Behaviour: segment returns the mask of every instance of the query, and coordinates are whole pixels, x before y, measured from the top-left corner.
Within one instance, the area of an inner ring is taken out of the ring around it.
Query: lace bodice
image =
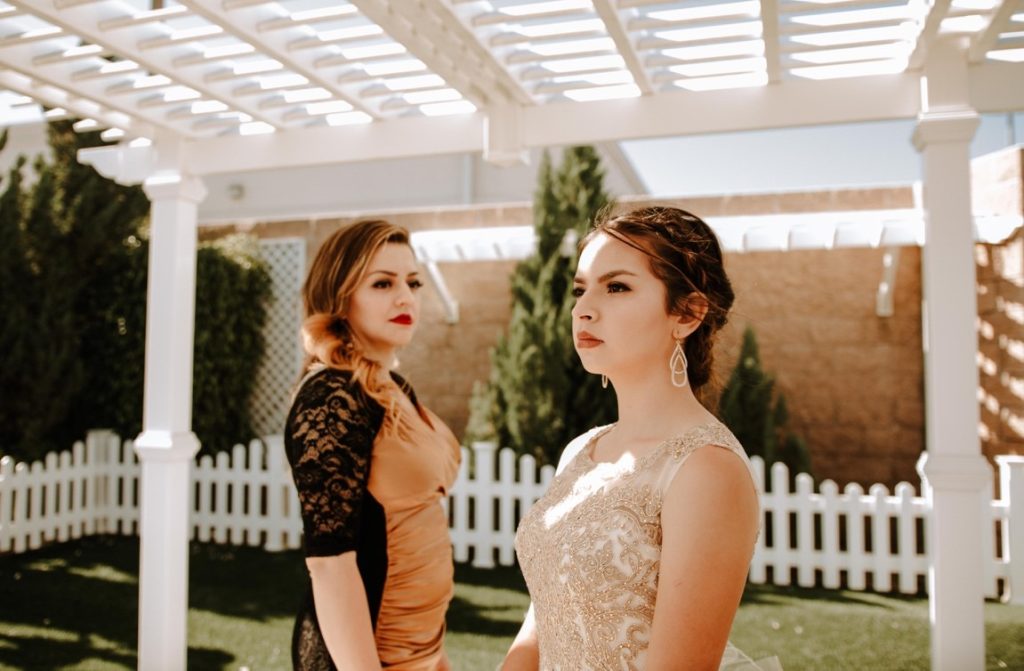
[[[331,556],[356,549],[359,518],[365,492],[374,440],[383,420],[383,408],[369,400],[359,386],[352,382],[350,374],[332,370],[326,370],[313,376],[302,385],[294,401],[287,425],[286,450],[299,497],[303,522],[306,554],[310,556]]]
[[[591,431],[570,444],[547,493],[524,515],[516,536],[516,549],[534,608],[542,671],[554,670],[571,671],[586,669],[642,670],[649,641],[657,591],[662,538],[661,513],[663,495],[680,467],[694,450],[705,445],[717,445],[737,453],[750,466],[742,447],[724,425],[715,422],[696,427],[634,460],[627,456],[614,463],[592,462],[590,447],[609,426]]]

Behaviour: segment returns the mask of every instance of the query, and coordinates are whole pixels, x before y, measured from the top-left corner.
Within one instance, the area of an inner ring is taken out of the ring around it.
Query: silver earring
[[[688,377],[687,372],[688,362],[682,346],[682,340],[677,340],[674,350],[670,358],[669,365],[672,385],[678,388],[686,387],[688,383]]]
[[[607,388],[608,386],[608,379],[606,375],[602,374],[601,377],[601,382],[602,388]]]

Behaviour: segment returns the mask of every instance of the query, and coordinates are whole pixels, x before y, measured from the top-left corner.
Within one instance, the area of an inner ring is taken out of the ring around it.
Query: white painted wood
[[[635,48],[629,28],[630,22],[624,19],[620,12],[634,12],[630,9],[620,10],[613,0],[594,0],[594,9],[605,24],[608,33],[614,42],[641,93],[648,96],[654,92],[650,76],[645,67],[642,59]]]
[[[1000,455],[995,458],[999,468],[1001,501],[1005,504],[1002,509],[1003,514],[1002,529],[1003,560],[1008,568],[1007,575],[1010,588],[1002,593],[1004,600],[1015,605],[1024,605],[1024,516],[1021,512],[1024,508],[1024,456],[1014,455]]]
[[[824,481],[816,494],[806,473],[797,476],[797,487],[791,491],[784,465],[773,467],[773,492],[761,495],[763,515],[772,516],[776,531],[770,549],[762,530],[750,568],[751,583],[768,583],[768,568],[772,567],[773,584],[787,585],[792,568],[799,586],[864,588],[914,595],[928,570],[926,557],[917,553],[917,524],[927,513],[927,497],[918,497],[909,483],[900,483],[891,496],[883,485],[872,485],[867,495],[854,483],[841,492],[834,482]],[[218,459],[203,456],[196,466],[186,506],[192,512],[187,533],[192,539],[259,546],[271,551],[301,548],[301,521],[280,435],[236,447]],[[511,450],[481,443],[463,451],[464,461],[446,507],[456,503],[450,529],[456,558],[481,567],[514,565],[515,508],[522,514],[544,493],[555,470],[550,465],[538,470],[531,456],[516,457]],[[9,551],[20,535],[24,552],[29,534],[37,532],[46,540],[60,537],[60,527],[71,528],[64,538],[81,538],[90,519],[94,531],[134,535],[139,502],[130,495],[141,466],[132,459],[131,446],[107,431],[90,433],[85,444],[95,450],[99,469],[90,473],[88,463],[65,452],[56,459],[45,458],[43,472],[27,473],[18,487],[38,494],[52,482],[75,482],[76,507],[70,515],[48,513],[38,520],[21,520],[18,525],[0,523],[0,552]],[[987,502],[992,527],[1003,527],[1001,558],[991,546],[986,553],[986,574],[993,577],[991,593],[1006,600],[1021,599],[1024,503],[1024,457],[1000,457],[1001,498]],[[0,520],[11,520],[12,460],[0,462]],[[91,498],[80,505],[81,483],[87,475],[95,480],[98,492],[109,491],[109,499]],[[758,490],[764,492],[764,464],[758,457],[751,460]],[[897,550],[890,553],[889,518],[896,517]],[[822,548],[814,544],[814,518],[821,515]],[[782,526],[790,511],[796,514],[795,536]],[[249,491],[239,507],[227,493],[229,485],[233,491]],[[258,508],[261,488],[267,487],[267,511]],[[232,502],[232,512],[212,505],[216,498]],[[873,551],[867,553],[862,540],[870,527]],[[840,535],[839,514],[847,514],[846,536]],[[859,531],[853,515],[867,518]],[[127,486],[125,497],[118,494],[119,482]],[[63,488],[61,497],[70,496],[70,488]]]
[[[151,204],[150,254],[148,276],[145,381],[143,431],[133,444],[141,464],[139,517],[140,521],[139,669],[185,670],[186,662],[186,625],[188,582],[188,559],[190,471],[199,443],[191,429],[193,335],[196,262],[196,208],[206,193],[201,181],[181,171],[181,144],[174,138],[163,138],[156,145],[156,169],[143,183]]]
[[[922,156],[923,188],[922,202],[926,221],[926,243],[922,252],[923,329],[925,358],[926,448],[918,467],[923,480],[927,480],[931,512],[928,519],[930,549],[929,592],[931,604],[931,664],[934,671],[969,671],[985,669],[983,594],[985,557],[993,548],[985,549],[982,528],[985,483],[991,479],[988,465],[980,452],[976,390],[978,385],[975,278],[971,218],[970,141],[978,124],[978,115],[969,105],[967,62],[963,42],[951,37],[939,37],[931,44],[924,66],[925,83],[922,87],[922,111],[913,140]]]
[[[980,62],[984,60],[986,54],[996,42],[1001,32],[1009,26],[1010,20],[1019,4],[1019,0],[1001,0],[998,6],[986,19],[985,27],[979,32],[972,35],[968,55],[971,62]]]

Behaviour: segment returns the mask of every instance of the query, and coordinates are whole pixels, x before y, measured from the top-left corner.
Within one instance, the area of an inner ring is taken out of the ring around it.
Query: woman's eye
[[[380,289],[386,289],[391,287],[392,285],[390,280],[385,279],[383,280],[379,280],[373,283],[372,287]]]
[[[408,286],[413,290],[417,290],[423,287],[423,281],[416,279],[418,280],[412,280],[408,282]]]
[[[612,282],[608,284],[608,293],[616,293],[628,291],[630,290],[629,287],[624,284],[617,282]]]
[[[581,287],[574,287],[571,291],[572,296],[576,298],[578,298],[582,296],[585,290]]]

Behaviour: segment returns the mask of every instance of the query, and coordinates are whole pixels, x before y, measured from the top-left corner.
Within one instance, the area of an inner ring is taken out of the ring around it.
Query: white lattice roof
[[[544,0],[186,0],[153,10],[125,0],[0,0],[0,114],[11,118],[26,106],[44,104],[50,116],[82,117],[80,128],[102,128],[109,139],[148,138],[166,133],[191,140],[218,140],[194,158],[199,173],[482,149],[498,161],[516,160],[523,146],[913,116],[919,111],[918,75],[932,41],[942,34],[962,34],[971,66],[972,103],[979,112],[1024,109],[1024,0]],[[373,129],[332,133],[325,129],[354,125]],[[242,146],[231,138],[274,135]],[[285,135],[292,151],[281,151]]]

